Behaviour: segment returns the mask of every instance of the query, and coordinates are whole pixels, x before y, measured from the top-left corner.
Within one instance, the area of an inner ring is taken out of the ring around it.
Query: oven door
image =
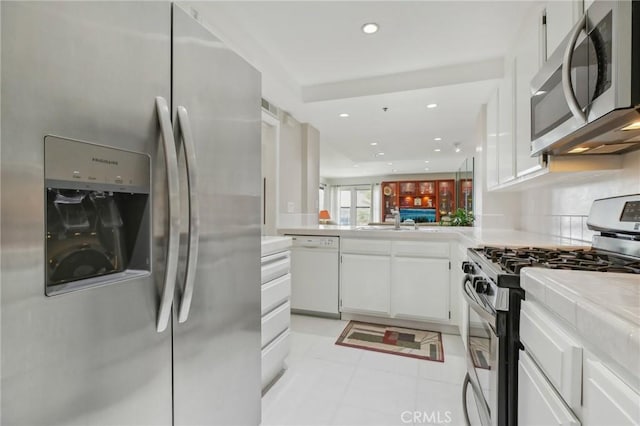
[[[476,292],[473,283],[482,277],[466,275],[462,285],[463,289],[462,293],[468,305],[467,341],[467,376],[463,390],[463,405],[467,424],[469,424],[466,395],[468,384],[471,385],[480,421],[483,426],[498,425],[498,416],[497,369],[499,364],[498,337],[496,331],[496,313],[483,295]]]

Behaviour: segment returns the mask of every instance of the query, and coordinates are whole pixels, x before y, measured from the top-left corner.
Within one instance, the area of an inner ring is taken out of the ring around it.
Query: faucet
[[[400,230],[400,215],[399,208],[394,208],[396,209],[392,209],[391,212],[393,214],[394,220],[394,229],[398,230],[399,228]]]

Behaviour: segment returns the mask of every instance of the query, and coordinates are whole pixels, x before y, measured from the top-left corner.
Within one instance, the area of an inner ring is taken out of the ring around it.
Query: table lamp
[[[325,224],[330,220],[330,215],[328,211],[329,210],[321,210],[319,213],[319,219],[320,223]]]

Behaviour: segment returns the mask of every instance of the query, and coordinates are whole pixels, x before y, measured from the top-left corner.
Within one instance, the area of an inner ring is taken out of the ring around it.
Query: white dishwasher
[[[289,235],[292,237],[291,258],[291,311],[301,313],[336,318],[340,318],[339,305],[339,237]]]

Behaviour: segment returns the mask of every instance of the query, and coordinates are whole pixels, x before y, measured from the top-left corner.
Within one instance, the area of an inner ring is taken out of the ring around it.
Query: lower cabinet
[[[342,254],[341,259],[341,292],[342,311],[389,315],[390,272],[390,257],[386,255],[356,254]]]
[[[521,352],[518,368],[518,426],[525,426],[580,425],[580,422],[566,405],[561,397],[526,352]]]
[[[450,308],[449,242],[427,242],[354,239],[343,239],[341,243],[341,311],[402,319],[448,321]]]
[[[262,388],[265,389],[278,375],[285,367],[285,361],[290,349],[289,329],[290,323],[290,303],[291,285],[290,264],[290,252],[287,246],[274,249],[270,246],[263,244],[263,251],[261,261],[261,330]]]
[[[405,317],[419,319],[433,319],[445,321],[449,319],[449,261],[445,259],[436,259],[412,257],[403,257],[397,256],[392,259],[392,280],[393,285],[392,296],[392,313],[394,317]]]
[[[625,383],[597,358],[588,353],[584,362],[583,381],[583,425],[587,426],[592,425],[640,425],[640,394],[636,392]]]

